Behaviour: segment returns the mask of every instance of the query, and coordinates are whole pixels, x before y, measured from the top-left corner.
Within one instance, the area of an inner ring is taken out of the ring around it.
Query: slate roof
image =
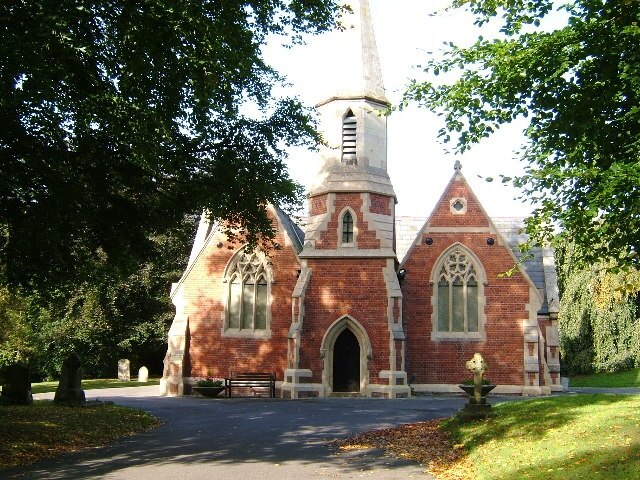
[[[273,205],[275,211],[280,221],[284,227],[289,237],[293,243],[297,253],[299,254],[302,250],[304,241],[304,231],[282,210],[278,206]]]

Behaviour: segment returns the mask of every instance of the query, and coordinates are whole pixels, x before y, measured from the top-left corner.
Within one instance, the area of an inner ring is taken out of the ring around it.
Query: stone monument
[[[118,362],[118,381],[130,382],[130,361],[127,359],[120,359]]]
[[[74,406],[86,404],[85,394],[81,387],[83,373],[80,356],[73,351],[63,362],[60,381],[55,393],[54,402]]]
[[[16,404],[29,404],[33,403],[31,388],[29,367],[19,362],[5,368],[3,373],[2,398],[9,403]]]
[[[471,360],[466,362],[466,368],[473,373],[473,385],[460,385],[459,387],[469,395],[469,401],[461,412],[462,416],[466,418],[484,418],[490,415],[491,405],[487,403],[486,396],[489,392],[495,388],[495,385],[483,384],[483,375],[488,366],[480,353],[476,352]]]
[[[139,369],[138,376],[138,382],[140,382],[144,383],[148,382],[148,375],[149,375],[147,367],[144,366]]]

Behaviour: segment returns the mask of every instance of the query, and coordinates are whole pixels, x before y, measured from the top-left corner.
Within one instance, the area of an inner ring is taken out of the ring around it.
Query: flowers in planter
[[[219,387],[223,385],[223,381],[221,380],[215,380],[209,377],[208,377],[204,379],[197,380],[195,384],[196,387]]]

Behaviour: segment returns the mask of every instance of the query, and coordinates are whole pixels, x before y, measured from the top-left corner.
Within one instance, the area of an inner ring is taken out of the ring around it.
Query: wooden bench
[[[232,388],[268,388],[270,398],[275,398],[275,373],[245,372],[247,373],[232,372],[228,378],[225,378],[225,385],[227,397],[232,397]]]

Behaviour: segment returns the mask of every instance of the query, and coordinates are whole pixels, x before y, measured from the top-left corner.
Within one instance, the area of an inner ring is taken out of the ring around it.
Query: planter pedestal
[[[195,386],[197,387],[193,387],[193,390],[203,396],[208,397],[218,397],[221,392],[225,391],[226,387],[225,386],[203,387],[199,387]]]
[[[460,412],[460,417],[467,419],[481,419],[491,416],[491,405],[487,402],[486,395],[497,386],[495,385],[481,385],[481,397],[479,400],[474,397],[474,385],[459,385],[459,387],[469,395],[469,401]]]

